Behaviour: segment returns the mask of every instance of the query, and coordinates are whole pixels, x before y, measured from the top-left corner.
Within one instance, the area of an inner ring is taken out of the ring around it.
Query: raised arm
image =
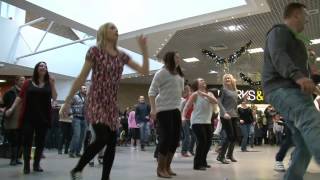
[[[195,102],[198,95],[197,92],[194,92],[189,98],[185,106],[184,107],[183,111],[182,112],[182,120],[183,120],[187,119],[185,117],[188,111],[192,106]]]
[[[138,72],[143,75],[148,75],[149,71],[149,65],[148,54],[147,41],[146,37],[144,37],[141,35],[138,39],[138,43],[142,52],[143,59],[143,63],[142,66],[141,66],[132,60],[131,59],[129,60],[127,65],[134,70]]]
[[[57,92],[55,84],[55,80],[54,77],[50,76],[49,79],[49,81],[51,89],[51,93],[53,102],[55,102],[57,99]]]

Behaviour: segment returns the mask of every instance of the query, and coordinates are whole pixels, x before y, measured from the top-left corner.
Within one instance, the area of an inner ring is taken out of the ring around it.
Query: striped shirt
[[[169,110],[180,109],[180,106],[182,94],[184,87],[184,78],[177,74],[178,75],[172,75],[166,68],[162,68],[155,74],[148,92],[149,96],[153,96],[156,97],[155,102],[156,108],[156,112],[166,111]]]
[[[72,102],[71,103],[71,108],[73,117],[83,118],[84,116],[84,111],[85,97],[84,97],[79,93],[77,93],[73,98]]]

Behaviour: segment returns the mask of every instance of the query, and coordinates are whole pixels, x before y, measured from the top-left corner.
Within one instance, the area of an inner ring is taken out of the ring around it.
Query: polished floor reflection
[[[283,173],[278,173],[273,170],[274,162],[274,156],[277,150],[277,147],[263,146],[265,147],[256,147],[249,152],[240,152],[239,147],[235,151],[235,157],[240,161],[229,165],[223,165],[215,160],[216,156],[215,152],[209,152],[208,162],[212,167],[205,171],[194,171],[192,167],[193,157],[188,158],[182,157],[177,153],[174,159],[173,166],[174,171],[179,174],[177,177],[171,178],[177,180],[278,180],[282,179]],[[156,177],[155,168],[156,170],[156,162],[153,158],[153,147],[147,147],[147,151],[142,152],[138,150],[134,150],[129,147],[118,147],[115,162],[111,174],[111,180],[146,180],[161,179]],[[22,166],[18,167],[12,167],[8,165],[9,160],[5,159],[0,159],[0,176],[2,180],[69,180],[69,172],[78,160],[76,159],[71,159],[66,155],[58,155],[56,151],[50,150],[45,151],[46,158],[42,162],[42,166],[46,171],[42,173],[35,173],[33,172],[29,175],[22,175]],[[87,166],[83,173],[83,180],[98,180],[101,176],[101,165],[97,165],[97,159],[94,167]],[[305,176],[305,180],[320,180],[320,167],[313,161],[310,165],[307,173]],[[288,159],[286,159],[284,164],[287,168]]]

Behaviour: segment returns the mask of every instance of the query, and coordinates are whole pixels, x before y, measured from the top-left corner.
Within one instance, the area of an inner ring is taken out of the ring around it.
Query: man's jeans
[[[251,124],[241,124],[240,127],[242,135],[241,148],[242,151],[246,151],[247,150],[248,140],[250,132]]]
[[[255,126],[252,122],[250,125],[249,141],[250,146],[253,147],[255,138]]]
[[[77,118],[73,118],[72,123],[73,134],[72,137],[70,149],[70,154],[80,154],[80,153],[84,140],[87,127],[87,123],[86,120],[83,119],[83,120]]]
[[[296,147],[293,153],[291,165],[288,170],[284,177],[285,180],[302,180],[311,158],[311,154],[314,156],[317,163],[320,164],[320,112],[316,108],[313,102],[312,96],[304,94],[300,89],[292,88],[280,88],[273,91],[268,95],[267,94],[266,100],[273,105],[278,112],[288,120],[288,127],[290,128],[292,135],[292,139]]]
[[[182,124],[183,135],[182,144],[181,153],[187,153],[189,149],[190,141],[191,137],[190,136],[190,120],[185,120]]]
[[[146,145],[149,141],[149,137],[150,131],[149,122],[141,122],[139,123],[140,135],[140,142],[142,146]]]

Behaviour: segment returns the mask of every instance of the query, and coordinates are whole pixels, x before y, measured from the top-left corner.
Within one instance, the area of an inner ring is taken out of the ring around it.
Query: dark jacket
[[[20,112],[20,106],[17,106],[10,117],[5,117],[4,112],[3,117],[4,121],[3,122],[3,126],[6,130],[13,129],[18,129],[19,118]],[[16,86],[14,86],[4,94],[3,98],[3,102],[5,109],[5,111],[10,108],[13,104],[17,96],[19,95],[20,91],[21,90],[18,90]]]
[[[144,103],[139,103],[138,105],[137,103],[135,114],[136,122],[139,123],[150,121],[148,120],[150,119],[145,117],[150,115],[150,106],[148,104]]]
[[[267,34],[267,38],[265,46],[264,58],[264,62],[262,76],[262,84],[264,92],[267,97],[270,92],[279,88],[301,88],[295,82],[297,79],[310,76],[308,70],[309,68],[307,63],[308,57],[306,49],[304,43],[300,40],[296,38],[294,33],[289,29],[287,25],[283,24],[279,24],[272,27]]]

